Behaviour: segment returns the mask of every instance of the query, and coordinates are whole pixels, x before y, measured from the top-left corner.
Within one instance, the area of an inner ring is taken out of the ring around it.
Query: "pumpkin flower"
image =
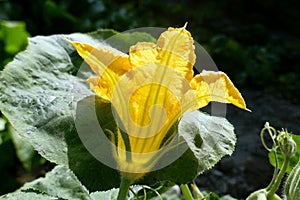
[[[213,101],[224,103],[230,103],[242,109],[247,110],[245,102],[239,91],[235,87],[226,74],[222,72],[208,71],[203,70],[201,73],[194,76],[193,67],[196,60],[194,41],[190,33],[184,28],[170,28],[161,34],[156,43],[148,42],[140,42],[130,47],[128,55],[113,48],[105,46],[98,48],[90,44],[78,42],[71,42],[79,54],[95,73],[96,77],[90,77],[87,81],[90,85],[90,87],[98,96],[111,103],[119,129],[118,133],[113,133],[112,143],[116,146],[114,154],[116,160],[119,166],[119,171],[135,174],[143,174],[149,172],[155,164],[155,160],[157,156],[157,151],[164,147],[174,136],[177,131],[172,131],[184,113],[192,111],[203,107]]]

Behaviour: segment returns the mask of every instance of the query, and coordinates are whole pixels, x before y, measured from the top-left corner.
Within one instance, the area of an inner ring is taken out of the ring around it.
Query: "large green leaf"
[[[91,199],[94,200],[117,200],[117,196],[118,196],[119,189],[110,189],[112,190],[101,192],[95,192],[90,194]]]
[[[110,103],[105,102],[96,96],[91,96],[83,99],[77,105],[76,127],[79,134],[75,130],[66,134],[66,140],[68,147],[69,166],[75,173],[84,185],[86,185],[90,191],[107,190],[119,186],[120,180],[119,172],[107,166],[95,158],[86,148],[82,141],[82,140],[87,141],[93,150],[101,149],[99,151],[103,156],[103,153],[107,154],[108,159],[112,157],[112,151],[109,146],[102,146],[107,144],[103,142],[97,137],[98,129],[94,126],[98,124],[98,118],[103,130],[108,129],[113,131],[117,128],[112,115]],[[95,109],[96,107],[98,117],[92,118],[96,114]],[[101,150],[105,150],[106,148],[109,152],[101,152]],[[80,139],[81,132],[83,135]]]
[[[5,132],[7,122],[6,121],[6,120],[2,118],[1,113],[0,115],[0,145],[1,145],[3,141],[2,137],[4,130]]]
[[[27,171],[31,171],[32,169],[45,163],[45,159],[39,156],[30,143],[30,142],[27,141],[27,139],[19,136],[19,132],[18,134],[15,129],[10,125],[8,125],[8,131],[13,142],[16,152],[16,154],[19,160]]]
[[[83,186],[77,178],[72,171],[63,166],[56,166],[53,170],[47,173],[45,177],[37,179],[31,182],[27,183],[15,192],[0,196],[0,200],[20,200],[18,199],[27,200],[53,200],[55,199],[66,200],[116,200],[118,193],[118,189],[113,189],[108,191],[100,192],[89,193],[87,189]],[[133,195],[131,192],[130,194],[131,198]],[[138,190],[132,189],[136,192]]]
[[[1,200],[20,200],[18,199],[27,200],[39,200],[43,199],[44,200],[49,200],[58,199],[53,197],[49,196],[37,191],[33,191],[27,190],[29,191],[24,190],[26,191],[19,191],[12,193],[10,193],[0,197]]]
[[[183,115],[178,126],[178,135],[184,139],[185,143],[188,147],[187,151],[177,160],[170,165],[160,170],[149,173],[141,182],[148,184],[160,180],[168,180],[179,184],[182,183],[187,183],[195,179],[198,175],[211,168],[225,155],[230,155],[233,153],[236,141],[236,137],[234,133],[234,128],[225,118],[212,116],[198,111],[194,111]]]
[[[72,98],[71,86],[74,81],[80,82],[76,77],[71,74],[77,69],[71,64],[70,56],[72,49],[67,42],[62,36],[52,36],[50,37],[37,37],[30,39],[27,50],[18,54],[13,62],[9,63],[0,75],[1,84],[0,87],[0,108],[2,112],[8,119],[12,125],[21,136],[27,138],[42,156],[53,162],[61,164],[67,164],[66,146],[64,140],[64,132],[68,132],[72,117],[70,120],[70,113]]]
[[[222,157],[226,155],[230,155],[233,153],[236,141],[236,137],[234,132],[234,128],[225,118],[213,116],[196,111],[184,115],[180,123],[179,130],[179,135],[183,137],[186,141],[189,147],[192,151],[194,155],[198,162],[198,172],[199,174],[213,167]]]
[[[74,174],[68,169],[62,166],[56,166],[54,169],[46,174],[46,177],[37,179],[31,182],[27,183],[17,191],[0,197],[1,200],[13,200],[18,199],[27,200],[56,199],[79,200],[90,200],[89,192],[87,190],[78,180]]]
[[[0,118],[0,132],[5,130],[6,121],[2,118]]]

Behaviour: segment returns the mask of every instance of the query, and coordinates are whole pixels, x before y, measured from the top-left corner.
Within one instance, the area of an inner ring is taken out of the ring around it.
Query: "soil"
[[[202,189],[212,191],[218,194],[230,194],[234,197],[239,198],[245,198],[252,192],[258,189],[266,187],[272,178],[273,168],[269,163],[268,158],[268,153],[263,147],[260,140],[260,131],[266,122],[278,130],[283,128],[287,128],[289,132],[299,135],[300,133],[300,128],[299,124],[300,120],[300,105],[289,101],[279,97],[275,97],[262,91],[256,91],[244,90],[246,91],[241,91],[248,107],[253,112],[246,112],[232,106],[231,105],[227,106],[226,118],[234,125],[237,139],[236,149],[232,156],[223,158],[213,169],[198,177],[197,182],[198,186]]]

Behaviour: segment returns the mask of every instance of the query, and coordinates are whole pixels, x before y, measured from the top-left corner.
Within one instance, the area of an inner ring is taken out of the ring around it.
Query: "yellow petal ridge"
[[[91,88],[100,96],[107,100],[111,99],[111,94],[113,90],[115,85],[118,81],[121,76],[132,68],[129,62],[129,56],[113,48],[106,46],[102,46],[98,48],[91,45],[85,43],[75,42],[70,42],[75,48],[79,54],[84,60],[98,76],[98,79],[90,79],[86,80],[90,83]]]
[[[172,68],[184,77],[189,81],[193,78],[193,67],[195,63],[196,57],[194,52],[195,48],[194,45],[194,41],[190,33],[184,28],[170,28],[161,34],[157,42],[159,52],[158,59],[160,60],[160,64],[167,66]]]
[[[156,150],[160,145],[163,138],[167,131],[180,116],[182,114],[181,111],[180,99],[183,86],[182,81],[186,80],[173,70],[167,67],[155,64],[144,66],[133,69],[120,79],[118,84],[115,89],[120,91],[124,95],[125,99],[120,98],[116,91],[112,97],[112,103],[119,116],[122,121],[127,133],[130,135],[130,138],[139,138],[132,141],[132,151],[142,153]],[[143,138],[149,138],[148,143],[152,145],[152,140],[157,141],[155,146],[151,147],[147,145],[144,142]],[[150,138],[157,134],[157,137]]]
[[[196,75],[192,80],[190,84],[192,89],[194,89],[198,104],[198,108],[202,108],[212,101],[224,103],[230,103],[242,109],[250,111],[246,108],[246,104],[241,94],[238,90],[233,84],[227,75],[223,72],[219,72],[209,71],[203,70],[200,74]]]
[[[156,47],[156,44],[149,42],[139,42],[135,45],[130,47],[129,56],[130,63],[132,66],[133,67],[138,67],[151,64],[157,63],[157,58],[156,58],[158,54]]]

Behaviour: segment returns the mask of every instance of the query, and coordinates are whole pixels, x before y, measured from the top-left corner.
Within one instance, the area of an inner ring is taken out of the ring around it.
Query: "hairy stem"
[[[282,179],[285,173],[290,161],[290,158],[285,157],[284,160],[283,166],[280,171],[277,178],[274,182],[272,186],[270,188],[270,190],[269,190],[267,195],[268,199],[272,199],[272,198],[278,189]]]
[[[194,199],[191,193],[187,184],[182,184],[181,183],[180,188],[185,198],[185,200],[194,200]]]
[[[274,184],[274,183],[277,179],[279,170],[278,167],[278,160],[276,152],[276,150],[272,150],[273,155],[274,153],[275,163],[275,167],[272,179],[270,183],[266,189],[268,191],[271,189]]]
[[[195,199],[200,200],[206,198],[204,196],[198,188],[196,184],[193,182],[191,185],[191,187],[193,191],[193,193],[195,197]]]

